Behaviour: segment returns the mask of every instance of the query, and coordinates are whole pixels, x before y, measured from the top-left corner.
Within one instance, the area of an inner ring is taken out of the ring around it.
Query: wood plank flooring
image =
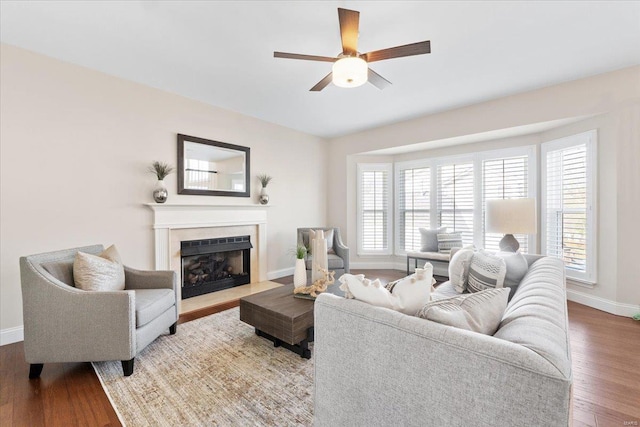
[[[576,303],[568,302],[574,382],[574,427],[629,426],[640,426],[640,323],[631,319],[612,315]],[[39,380],[28,380],[29,365],[24,361],[23,343],[16,343],[0,347],[0,426],[120,426],[119,420],[89,363],[46,364]],[[237,300],[181,316],[180,323],[238,306]],[[363,273],[370,277],[378,277],[385,282],[404,277],[404,272],[393,270],[365,270],[352,273]],[[286,284],[293,282],[290,276],[273,281]]]

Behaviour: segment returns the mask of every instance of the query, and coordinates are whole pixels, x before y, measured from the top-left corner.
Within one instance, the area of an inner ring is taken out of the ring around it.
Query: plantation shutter
[[[398,197],[399,208],[398,212],[399,216],[399,239],[398,244],[400,251],[415,251],[420,250],[421,242],[421,238],[419,228],[430,228],[430,218],[431,170],[428,166],[419,168],[405,169],[401,170],[399,174]]]
[[[524,198],[528,197],[528,155],[514,157],[484,160],[482,164],[482,178],[483,198],[482,202],[483,238],[483,247],[488,250],[493,251],[499,251],[499,243],[504,235],[497,233],[490,233],[486,232],[486,200],[495,199],[501,199]],[[521,253],[528,253],[528,235],[517,234],[513,236],[519,241]]]
[[[389,199],[390,193],[391,165],[387,164],[358,164],[359,174],[359,182],[358,186],[359,198],[359,253],[382,254],[391,254],[390,235],[391,220]]]
[[[566,139],[543,144],[545,165],[543,172],[545,178],[543,192],[544,201],[543,208],[543,249],[546,255],[564,259],[568,277],[591,281],[595,281],[593,237],[592,215],[593,191],[593,173],[589,157],[590,137],[594,133],[585,133]]]
[[[448,232],[462,232],[463,245],[473,243],[474,221],[474,166],[473,161],[468,161],[454,164],[450,164],[438,166],[437,172],[438,182],[437,188],[438,212],[438,222],[440,226],[446,226]]]

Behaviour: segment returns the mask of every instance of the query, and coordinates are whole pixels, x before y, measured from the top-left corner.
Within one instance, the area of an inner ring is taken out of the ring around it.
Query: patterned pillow
[[[462,293],[466,290],[470,265],[474,253],[473,249],[460,249],[450,259],[448,270],[450,281],[457,293]]]
[[[462,237],[460,232],[454,232],[450,233],[443,233],[437,234],[438,246],[438,252],[443,253],[450,253],[452,248],[457,247],[462,247]]]
[[[446,227],[439,227],[441,228],[434,229],[418,228],[421,235],[421,245],[420,252],[438,252],[438,242],[437,235],[440,233],[446,233]]]
[[[481,249],[473,255],[469,269],[467,285],[467,290],[472,293],[492,288],[502,288],[503,286],[506,273],[506,263],[502,258]]]
[[[454,327],[490,335],[493,335],[498,329],[506,308],[509,291],[507,287],[497,289],[489,289],[472,294],[468,294],[431,302],[425,305],[415,316]]]
[[[124,268],[116,248],[112,245],[98,256],[81,252],[77,252],[73,265],[73,274],[75,286],[80,289],[90,291],[112,291],[125,289],[125,281]]]

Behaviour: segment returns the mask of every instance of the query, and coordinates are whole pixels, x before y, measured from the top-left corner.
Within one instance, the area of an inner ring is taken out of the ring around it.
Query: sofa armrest
[[[148,271],[138,270],[125,266],[125,285],[126,289],[159,289],[163,288],[170,289],[176,289],[177,281],[177,274],[173,271]]]
[[[20,258],[23,304],[25,360],[30,363],[117,360],[128,360],[135,356],[136,343],[135,330],[135,296],[133,292],[122,291],[104,292],[84,291],[67,285],[52,277],[39,265],[30,262],[26,257]]]
[[[492,337],[446,326],[390,310],[322,293],[315,302],[315,396],[314,425],[319,427],[337,425],[379,425],[381,420],[393,420],[395,425],[567,425],[569,421],[569,393],[571,381],[538,354],[522,346]],[[471,398],[476,404],[468,405]]]

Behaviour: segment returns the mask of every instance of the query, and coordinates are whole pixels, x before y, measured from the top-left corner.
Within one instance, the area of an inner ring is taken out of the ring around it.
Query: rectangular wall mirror
[[[178,194],[244,197],[250,197],[250,192],[249,178],[250,174],[250,148],[186,135],[178,134]]]

